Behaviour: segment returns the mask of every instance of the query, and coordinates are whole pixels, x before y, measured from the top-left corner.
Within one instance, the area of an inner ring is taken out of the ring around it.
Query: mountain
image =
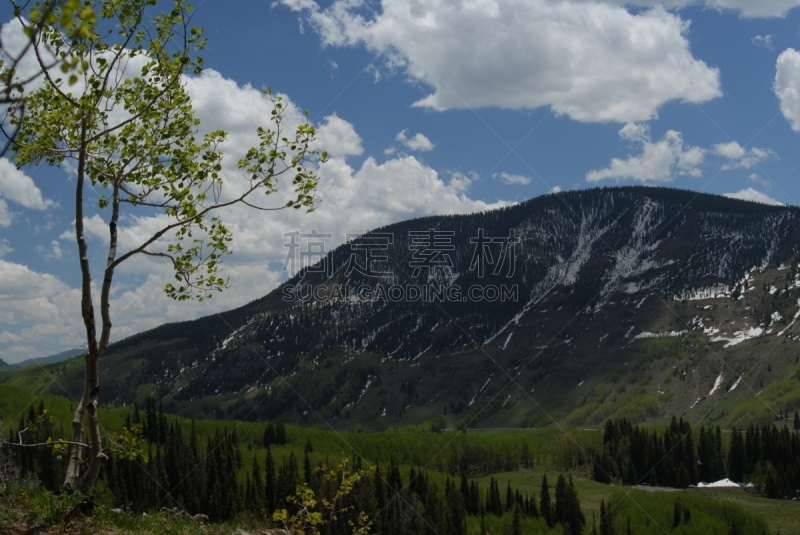
[[[78,348],[74,349],[68,350],[56,354],[45,357],[28,359],[12,365],[19,368],[37,364],[40,365],[56,363],[64,361],[76,356],[82,355],[87,352],[83,349]]]
[[[687,191],[628,186],[545,195],[504,209],[469,215],[419,218],[381,228],[339,247],[271,293],[236,310],[188,322],[169,324],[115,343],[101,361],[102,396],[105,403],[124,404],[152,395],[164,398],[165,409],[187,415],[261,420],[271,419],[369,429],[431,421],[466,426],[541,426],[557,421],[574,426],[596,426],[609,416],[661,421],[675,414],[698,421],[738,424],[769,421],[800,408],[800,374],[797,370],[800,306],[800,208],[775,207]],[[80,366],[69,367],[58,382],[78,394],[82,385]],[[295,249],[299,259],[313,239]]]

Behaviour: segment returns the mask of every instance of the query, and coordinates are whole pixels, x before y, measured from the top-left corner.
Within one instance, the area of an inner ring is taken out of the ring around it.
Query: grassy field
[[[602,438],[601,432],[594,430],[563,430],[552,426],[536,429],[484,429],[465,432],[448,431],[433,434],[426,424],[377,432],[343,432],[325,429],[288,426],[289,444],[273,448],[276,462],[292,453],[300,460],[307,440],[313,444],[312,460],[335,462],[360,455],[368,466],[379,462],[383,468],[392,460],[399,464],[404,483],[412,466],[426,468],[432,482],[443,488],[446,478],[457,479],[453,458],[464,447],[479,447],[500,451],[526,447],[535,461],[534,468],[481,474],[473,477],[484,493],[491,478],[496,479],[504,498],[507,483],[524,494],[535,495],[538,503],[542,474],[547,473],[552,492],[564,461],[565,451],[570,450],[573,461],[583,448],[598,444]],[[600,502],[623,497],[620,510],[640,511],[652,506],[660,510],[652,516],[657,526],[663,523],[663,509],[671,505],[676,496],[686,496],[686,500],[709,498],[722,502],[736,504],[765,520],[772,533],[800,533],[800,507],[796,502],[771,500],[737,489],[696,489],[681,491],[633,489],[597,483],[591,479],[591,466],[588,461],[571,472],[587,521],[591,523],[592,514],[599,515]],[[0,421],[4,438],[18,425],[21,416],[27,415],[31,406],[37,407],[41,404],[50,410],[55,420],[67,428],[75,405],[63,397],[44,394],[38,396],[26,388],[2,384],[0,388]],[[203,420],[195,422],[200,437],[229,432],[235,427],[240,439],[244,470],[248,470],[254,458],[263,463],[265,452],[263,441],[264,423]],[[112,432],[122,427],[131,407],[101,409],[101,422],[106,431]],[[191,425],[191,420],[167,415],[169,422],[178,422],[187,434]],[[509,519],[489,519],[489,523],[502,531]],[[477,519],[473,517],[468,522],[471,534],[478,531]],[[537,532],[541,526],[528,526]]]

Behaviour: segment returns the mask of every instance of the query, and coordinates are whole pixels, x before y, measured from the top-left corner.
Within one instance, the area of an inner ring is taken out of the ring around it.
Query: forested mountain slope
[[[656,188],[631,187],[577,191],[544,196],[504,209],[478,214],[415,219],[378,229],[332,251],[321,264],[304,271],[268,295],[239,309],[189,322],[165,325],[114,344],[102,360],[103,399],[118,405],[152,394],[165,398],[165,408],[182,414],[320,423],[323,419],[338,427],[379,428],[443,417],[451,424],[474,426],[540,426],[559,419],[572,425],[595,425],[613,414],[637,421],[682,415],[720,422],[768,421],[800,407],[800,384],[795,369],[798,347],[800,212],[797,208],[767,206],[693,192]],[[79,391],[80,368],[64,366],[61,383]]]

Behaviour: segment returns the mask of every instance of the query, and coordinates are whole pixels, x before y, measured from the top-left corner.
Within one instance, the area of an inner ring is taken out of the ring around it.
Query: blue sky
[[[670,186],[780,204],[800,205],[800,0],[671,0],[666,2],[609,0],[481,0],[436,2],[405,0],[297,0],[224,2],[208,0],[196,3],[195,24],[204,28],[210,44],[204,54],[206,73],[185,80],[204,127],[229,130],[227,177],[235,181],[235,159],[246,149],[256,124],[268,124],[268,107],[258,91],[268,85],[291,101],[290,120],[299,121],[304,108],[320,131],[320,147],[330,150],[332,160],[321,169],[320,206],[313,215],[281,213],[264,216],[237,209],[226,215],[235,233],[234,253],[225,264],[232,288],[207,303],[173,303],[161,293],[170,273],[158,262],[137,259],[119,270],[112,305],[115,339],[170,321],[189,319],[240,305],[266,293],[283,280],[284,232],[314,229],[331,233],[330,248],[342,242],[346,234],[417,216],[482,210],[560,190],[630,184]],[[8,161],[0,161],[0,357],[9,363],[78,346],[83,338],[78,312],[78,267],[72,234],[71,173],[43,168],[15,170]],[[105,212],[94,209],[88,222],[96,278],[104,254]],[[156,216],[130,214],[123,218],[122,247],[133,245]],[[4,45],[14,45],[14,24],[3,27]]]

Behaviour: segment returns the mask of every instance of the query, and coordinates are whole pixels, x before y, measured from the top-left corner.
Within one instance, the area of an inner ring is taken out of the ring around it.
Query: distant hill
[[[164,399],[164,409],[189,416],[256,420],[277,419],[311,425],[325,422],[340,428],[377,429],[443,417],[449,425],[496,427],[539,427],[557,420],[571,426],[596,426],[609,417],[667,422],[672,414],[724,425],[769,422],[800,408],[800,326],[794,321],[800,317],[800,208],[764,205],[694,192],[651,187],[628,187],[575,191],[543,196],[507,208],[468,215],[421,218],[390,225],[335,249],[326,258],[330,269],[304,271],[268,295],[235,310],[187,322],[168,324],[114,343],[100,361],[103,403],[141,403],[148,393]],[[59,377],[59,384],[78,397],[83,384],[80,366],[70,366]],[[461,292],[454,298],[394,298],[409,288]],[[486,290],[492,286],[517,289],[502,299]],[[511,247],[501,239],[512,235],[519,240]],[[479,289],[477,297],[466,295],[473,286]]]
[[[15,364],[12,366],[19,368],[24,368],[24,367],[38,364],[41,365],[61,362],[71,358],[85,353],[85,349],[72,349],[45,357],[30,359],[25,360]]]

